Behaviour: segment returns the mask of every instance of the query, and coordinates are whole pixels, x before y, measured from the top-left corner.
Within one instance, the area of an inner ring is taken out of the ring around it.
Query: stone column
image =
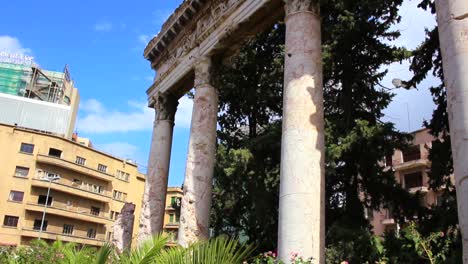
[[[464,263],[468,263],[468,164],[467,160],[468,154],[468,0],[437,0],[436,5],[440,44],[442,55],[444,72],[445,84],[447,91],[447,109],[449,117],[449,121],[454,167],[457,195],[459,222],[462,233],[464,248],[463,252],[464,258]]]
[[[319,7],[315,0],[285,0],[286,22],[285,75],[284,79],[283,116],[279,210],[278,250],[280,259],[290,264],[290,254],[295,251],[301,257],[314,259],[313,263],[324,263],[325,233],[325,216],[324,195],[325,191],[324,172],[324,125],[323,102],[321,49],[321,32]]]
[[[179,244],[185,247],[199,240],[207,239],[209,235],[209,223],[211,203],[212,182],[215,160],[216,138],[216,132],[218,105],[218,95],[217,91],[211,84],[210,76],[211,60],[208,58],[202,58],[196,66],[195,71],[195,92],[189,144],[184,185],[184,194],[182,200],[180,223],[178,238]]]
[[[154,123],[153,134],[148,164],[148,167],[142,206],[139,229],[138,239],[140,243],[154,235],[163,231],[167,186],[173,134],[174,118],[178,103],[177,99],[168,94],[158,94],[155,98],[156,119]]]
[[[130,250],[132,241],[134,221],[135,204],[131,203],[125,203],[117,219],[114,224],[113,228],[112,239],[112,243],[120,254],[126,250]]]

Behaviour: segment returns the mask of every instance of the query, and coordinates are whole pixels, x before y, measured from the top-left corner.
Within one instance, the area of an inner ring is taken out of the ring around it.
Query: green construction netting
[[[31,66],[14,64],[8,63],[0,63],[0,93],[23,96],[25,92],[26,88],[30,83],[33,72]],[[43,73],[47,75],[47,77],[53,81],[57,82],[58,86],[62,87],[64,80],[65,75],[63,72],[45,71],[44,69]],[[44,77],[45,76],[39,75],[36,81],[35,85],[42,86],[48,86],[51,82]]]

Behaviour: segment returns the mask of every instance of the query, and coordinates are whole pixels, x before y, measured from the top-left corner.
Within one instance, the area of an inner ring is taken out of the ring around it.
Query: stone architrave
[[[169,94],[159,94],[154,98],[156,114],[154,125],[146,180],[141,213],[138,238],[139,242],[142,242],[150,237],[163,231],[166,195],[172,143],[174,119],[178,103],[177,99]]]
[[[117,219],[114,224],[113,228],[112,239],[112,244],[117,248],[118,252],[122,253],[122,252],[131,248],[133,230],[135,215],[134,216],[135,208],[135,204],[131,203],[125,203]]]
[[[209,223],[211,203],[212,181],[215,161],[216,139],[216,132],[218,105],[218,92],[211,84],[210,76],[211,60],[208,58],[201,58],[195,68],[195,93],[190,134],[189,146],[187,160],[181,211],[180,224],[178,238],[179,244],[185,247],[197,241],[209,238]]]
[[[467,160],[468,156],[468,0],[436,0],[437,20],[438,24],[440,44],[443,62],[444,75],[447,92],[447,109],[449,117],[449,121],[452,149],[454,164],[454,171],[457,194],[459,221],[463,239],[463,263],[468,264],[468,164]]]
[[[295,252],[305,258],[314,258],[313,263],[324,263],[325,235],[325,205],[324,156],[325,152],[324,139],[324,123],[322,77],[321,31],[319,7],[317,1],[307,0],[285,0],[286,22],[285,64],[283,105],[283,121],[279,207],[278,253],[281,260],[290,263],[290,253]]]

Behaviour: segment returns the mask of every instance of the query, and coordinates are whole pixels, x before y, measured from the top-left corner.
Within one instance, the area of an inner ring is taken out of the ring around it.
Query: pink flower
[[[343,261],[339,264],[349,264],[347,261]]]
[[[291,252],[290,255],[291,256],[290,259],[291,261],[295,261],[298,255],[298,253],[296,252]]]
[[[439,236],[440,234],[440,237],[444,237],[445,236],[444,232],[440,232]]]

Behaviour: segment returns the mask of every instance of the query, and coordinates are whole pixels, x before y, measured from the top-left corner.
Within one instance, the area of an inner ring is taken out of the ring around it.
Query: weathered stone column
[[[215,160],[216,136],[217,115],[218,107],[218,95],[217,91],[211,84],[210,76],[211,60],[208,58],[202,58],[196,66],[195,73],[195,93],[191,125],[189,145],[184,184],[184,194],[182,200],[181,214],[179,232],[178,236],[179,244],[186,247],[191,244],[199,240],[207,239],[209,235],[209,222],[211,203],[212,180]]]
[[[468,154],[468,0],[437,0],[436,5],[440,44],[442,54],[445,83],[447,90],[447,97],[449,121],[452,149],[454,164],[454,170],[456,185],[459,220],[462,233],[464,248],[463,246],[464,263],[468,263],[468,164],[467,160]]]
[[[308,0],[285,0],[286,22],[286,37],[283,123],[279,211],[278,249],[280,258],[289,264],[292,251],[305,258],[313,258],[315,263],[324,263],[325,227],[324,194],[325,190],[324,173],[324,125],[323,102],[321,49],[321,31],[318,1]]]
[[[166,94],[158,94],[155,98],[156,119],[154,123],[153,134],[150,153],[149,157],[147,174],[140,221],[138,240],[141,242],[163,231],[166,195],[173,134],[174,118],[178,103],[177,99],[170,95]]]
[[[113,229],[112,238],[112,242],[120,254],[124,251],[131,249],[132,238],[133,234],[133,230],[135,215],[134,216],[135,208],[135,204],[131,203],[125,203],[117,219],[114,224]]]

